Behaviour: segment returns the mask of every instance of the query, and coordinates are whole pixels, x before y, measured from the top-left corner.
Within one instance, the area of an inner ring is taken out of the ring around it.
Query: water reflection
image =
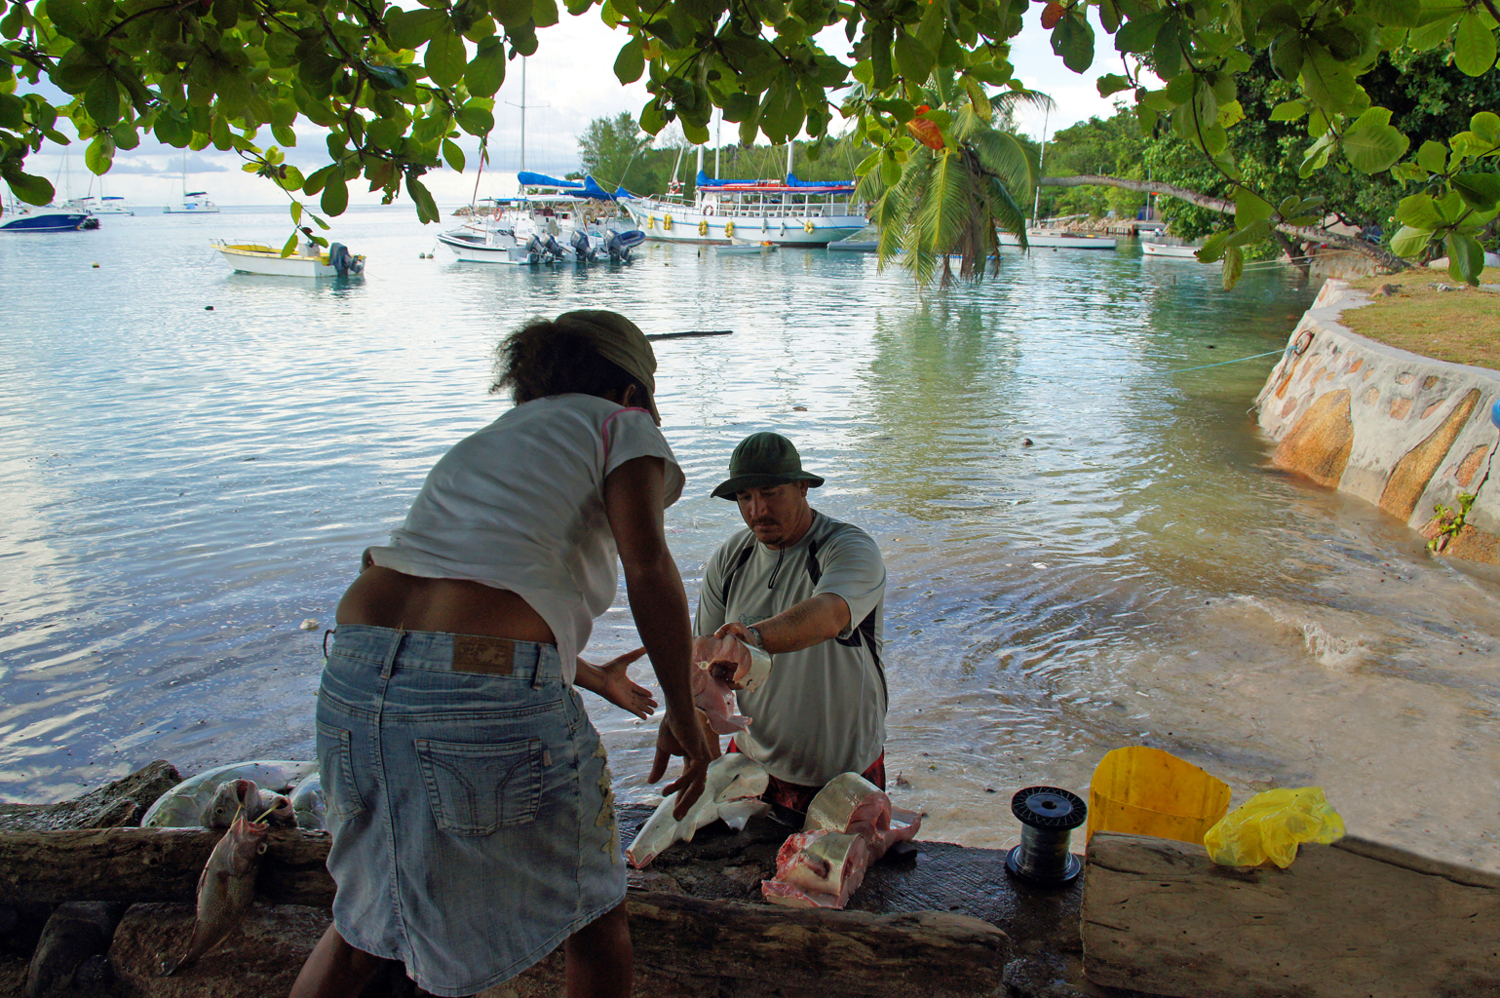
[[[434,238],[401,214],[352,213],[338,236],[370,259],[364,281],[307,284],[226,274],[203,229],[172,218],[111,220],[80,264],[76,243],[0,241],[0,287],[19,302],[0,339],[0,480],[11,514],[1,520],[0,783],[9,799],[58,799],[161,756],[190,771],[242,758],[308,756],[322,632],[364,546],[383,539],[442,450],[504,407],[487,393],[494,339],[530,316],[581,307],[619,308],[650,332],[733,329],[733,335],[659,342],[663,426],[689,478],[667,529],[692,593],[707,555],[740,524],[734,505],[708,497],[742,435],[771,427],[794,437],[808,467],[828,478],[814,505],[875,534],[888,560],[889,763],[899,803],[928,810],[927,834],[996,847],[1014,841],[1009,792],[1041,782],[1082,790],[1105,750],[1137,741],[1168,748],[1230,780],[1239,798],[1271,785],[1321,784],[1357,831],[1500,870],[1496,640],[1500,611],[1494,574],[1429,558],[1419,537],[1374,508],[1274,472],[1249,408],[1274,358],[1221,364],[1279,348],[1312,294],[1290,274],[1257,272],[1226,296],[1213,268],[1158,264],[1131,253],[1008,256],[995,279],[926,296],[864,255],[787,251],[746,259],[648,243],[629,267],[489,268],[423,259]],[[593,701],[622,797],[646,800],[652,729]],[[624,599],[599,622],[589,653],[603,659],[636,643]],[[247,213],[224,220],[241,238],[285,239],[283,215]],[[1465,789],[1460,803],[1409,795],[1424,780]],[[166,269],[139,252],[146,244],[173,256]],[[1472,832],[1434,846],[1435,826]]]

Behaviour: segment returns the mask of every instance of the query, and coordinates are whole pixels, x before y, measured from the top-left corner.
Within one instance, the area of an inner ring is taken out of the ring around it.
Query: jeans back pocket
[[[543,747],[540,738],[524,738],[498,744],[473,744],[417,739],[415,745],[435,822],[445,831],[460,836],[481,836],[490,834],[500,827],[526,824],[535,820],[542,796]]]
[[[365,813],[367,806],[358,789],[352,755],[351,732],[323,721],[316,721],[316,727],[319,768],[328,817],[336,821],[347,821]]]

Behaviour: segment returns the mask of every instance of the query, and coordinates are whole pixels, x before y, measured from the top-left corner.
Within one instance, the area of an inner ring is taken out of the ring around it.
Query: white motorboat
[[[1058,248],[1092,250],[1115,250],[1118,242],[1113,238],[1081,233],[1075,233],[1062,229],[1031,228],[1027,230],[1026,237],[1029,248]],[[1018,247],[1020,243],[1018,237],[1001,231],[998,235],[1000,247]]]
[[[729,245],[714,246],[715,252],[719,255],[762,255],[774,252],[777,248],[777,244],[768,240],[757,242],[748,242],[738,241]]]
[[[1190,259],[1196,261],[1196,254],[1202,245],[1165,242],[1153,239],[1141,238],[1141,245],[1144,255],[1153,257],[1177,259]]]
[[[332,243],[326,252],[320,252],[316,245],[308,244],[300,245],[295,253],[284,257],[279,250],[260,243],[230,243],[218,239],[211,244],[238,273],[311,279],[363,275],[365,257],[351,254],[342,244]]]
[[[630,263],[631,250],[646,239],[643,233],[623,227],[623,220],[596,216],[599,206],[616,198],[592,182],[563,181],[524,171],[518,174],[522,194],[513,198],[487,198],[488,212],[477,209],[474,216],[460,228],[439,234],[438,241],[452,251],[460,262],[520,265],[605,262]]]

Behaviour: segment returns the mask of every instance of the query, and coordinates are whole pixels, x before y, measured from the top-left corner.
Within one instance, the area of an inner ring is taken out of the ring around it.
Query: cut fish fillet
[[[822,830],[793,833],[778,851],[776,878],[762,882],[762,894],[768,902],[788,907],[821,907],[842,909],[861,883],[871,860],[869,846],[863,836]]]
[[[838,775],[820,791],[809,805],[804,831],[823,830],[859,835],[865,839],[870,851],[871,862],[877,861],[897,842],[911,840],[919,830],[921,817],[918,813],[893,807],[887,794],[859,774],[850,772]]]

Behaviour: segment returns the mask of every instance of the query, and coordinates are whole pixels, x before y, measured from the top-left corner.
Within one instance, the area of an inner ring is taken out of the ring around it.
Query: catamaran
[[[177,205],[168,205],[163,207],[163,213],[204,214],[221,212],[219,208],[213,201],[209,200],[207,193],[203,191],[191,192],[187,191],[187,153],[184,149],[183,156],[182,181],[182,201]]]

